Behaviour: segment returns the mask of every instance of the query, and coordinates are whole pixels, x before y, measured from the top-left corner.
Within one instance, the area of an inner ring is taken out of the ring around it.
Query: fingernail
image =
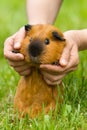
[[[18,55],[19,59],[23,60],[24,58],[25,57],[21,54],[19,53],[15,54]]]
[[[60,63],[62,66],[66,66],[68,62],[64,59],[63,58],[60,62]]]
[[[14,42],[14,47],[15,49],[19,49],[21,44],[19,43],[21,42],[16,42],[15,44]]]

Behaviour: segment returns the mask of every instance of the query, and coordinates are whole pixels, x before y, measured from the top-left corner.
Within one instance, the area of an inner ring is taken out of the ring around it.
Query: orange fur
[[[25,39],[22,41],[21,46],[20,53],[22,53],[25,57],[25,61],[29,63],[29,66],[33,67],[32,69],[32,73],[28,76],[22,76],[19,82],[14,100],[14,106],[16,110],[17,108],[21,116],[23,116],[27,114],[32,118],[36,116],[41,112],[42,112],[42,107],[44,104],[44,110],[47,114],[50,109],[54,110],[55,109],[56,101],[62,102],[61,101],[58,94],[57,86],[53,86],[49,85],[44,81],[42,76],[40,72],[39,65],[42,64],[52,64],[52,63],[57,61],[60,59],[63,49],[65,45],[65,41],[58,40],[53,37],[52,32],[55,31],[62,37],[63,37],[63,35],[58,29],[51,25],[34,25],[36,26],[32,26],[32,28],[28,31],[27,31]],[[40,55],[38,55],[35,61],[33,61],[29,54],[28,49],[29,45],[31,44],[30,40],[36,40],[38,39],[40,40],[43,47],[43,50]],[[44,42],[46,38],[48,38],[50,41],[51,42],[47,45],[46,46]],[[64,88],[60,87],[60,90],[63,95],[63,89]]]

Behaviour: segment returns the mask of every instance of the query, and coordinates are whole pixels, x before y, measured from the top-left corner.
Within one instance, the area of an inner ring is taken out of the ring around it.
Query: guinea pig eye
[[[45,43],[47,46],[50,42],[48,38],[45,39]]]

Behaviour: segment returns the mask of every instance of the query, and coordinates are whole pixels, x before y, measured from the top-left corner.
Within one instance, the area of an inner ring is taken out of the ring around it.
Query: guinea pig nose
[[[29,45],[29,49],[27,50],[29,50],[29,54],[33,57],[36,57],[40,55],[43,50],[43,45],[41,41],[37,40],[33,40]]]

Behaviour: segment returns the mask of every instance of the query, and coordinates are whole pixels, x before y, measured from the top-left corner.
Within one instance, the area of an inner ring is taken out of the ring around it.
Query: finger
[[[64,71],[62,72],[64,73],[68,73],[77,69],[79,62],[79,60],[78,49],[76,45],[75,44],[72,48],[70,56],[70,59],[67,66],[66,66]]]
[[[52,75],[46,72],[42,71],[41,74],[43,75],[44,79],[46,79],[53,83],[55,82],[55,83],[63,79],[66,74],[65,73],[60,75]]]
[[[69,56],[72,46],[73,45],[68,44],[68,41],[64,49],[60,59],[59,62],[61,66],[66,66],[68,63],[70,56],[70,54]]]
[[[57,85],[61,83],[61,80],[54,82],[51,81],[45,77],[44,78],[45,82],[49,85]]]
[[[16,50],[20,49],[21,45],[21,41],[17,41],[15,42],[14,40],[14,50]]]
[[[55,67],[52,65],[41,65],[41,68],[44,73],[44,71],[50,74],[51,76],[51,74],[54,75],[60,75],[65,74],[69,72],[73,71],[77,69],[77,67],[76,63],[73,63],[71,59],[71,61],[66,67],[62,67],[58,66],[60,67]]]
[[[8,63],[9,61],[10,66],[15,67],[27,65],[29,66],[28,63],[27,64],[24,60],[22,61],[13,61],[9,60]]]
[[[23,26],[16,34],[14,40],[14,49],[20,49],[21,45],[21,41],[24,39],[26,31],[25,33],[25,30]]]
[[[19,72],[19,75],[24,76],[30,75],[31,74],[31,70],[30,69],[26,69],[28,70],[25,70],[21,72]]]
[[[14,38],[10,37],[9,38],[5,40],[4,45],[4,54],[5,56],[7,52],[11,51],[12,53],[13,48],[12,50],[13,46],[13,39]]]
[[[78,49],[76,45],[74,45],[71,51],[70,60],[68,64],[66,69],[70,69],[71,67],[71,69],[77,66],[78,66],[79,62],[79,60]]]
[[[24,58],[25,57],[21,54],[19,53],[15,53],[11,52],[13,51],[13,46],[14,42],[13,44],[13,39],[14,38],[10,37],[5,41],[4,46],[4,54],[5,58],[9,59],[10,60],[14,60],[18,61],[19,60],[23,60]]]
[[[62,74],[58,74],[54,75],[56,74],[51,74],[45,71],[41,71],[42,75],[48,79],[53,82],[55,82],[63,78],[65,74],[66,73]]]
[[[69,73],[76,70],[77,68],[77,66],[73,66],[72,68],[66,69],[66,71],[64,73],[68,74]]]
[[[18,53],[16,54],[12,52],[8,51],[7,51],[6,56],[4,52],[5,58],[7,58],[9,60],[17,61],[25,59],[24,58],[24,56],[22,54]]]
[[[41,73],[43,76],[43,78],[44,76],[46,80],[47,79],[53,82],[54,80],[53,81],[54,75],[52,75],[48,73],[45,71],[41,71]]]
[[[30,68],[29,66],[25,64],[26,65],[15,67],[14,68],[17,72],[21,72],[27,70],[31,69]]]
[[[46,65],[42,64],[41,63],[40,68],[45,71],[46,71],[51,74],[55,74],[62,73],[64,70],[65,72],[66,67],[61,67],[59,64],[59,66],[47,64]]]

